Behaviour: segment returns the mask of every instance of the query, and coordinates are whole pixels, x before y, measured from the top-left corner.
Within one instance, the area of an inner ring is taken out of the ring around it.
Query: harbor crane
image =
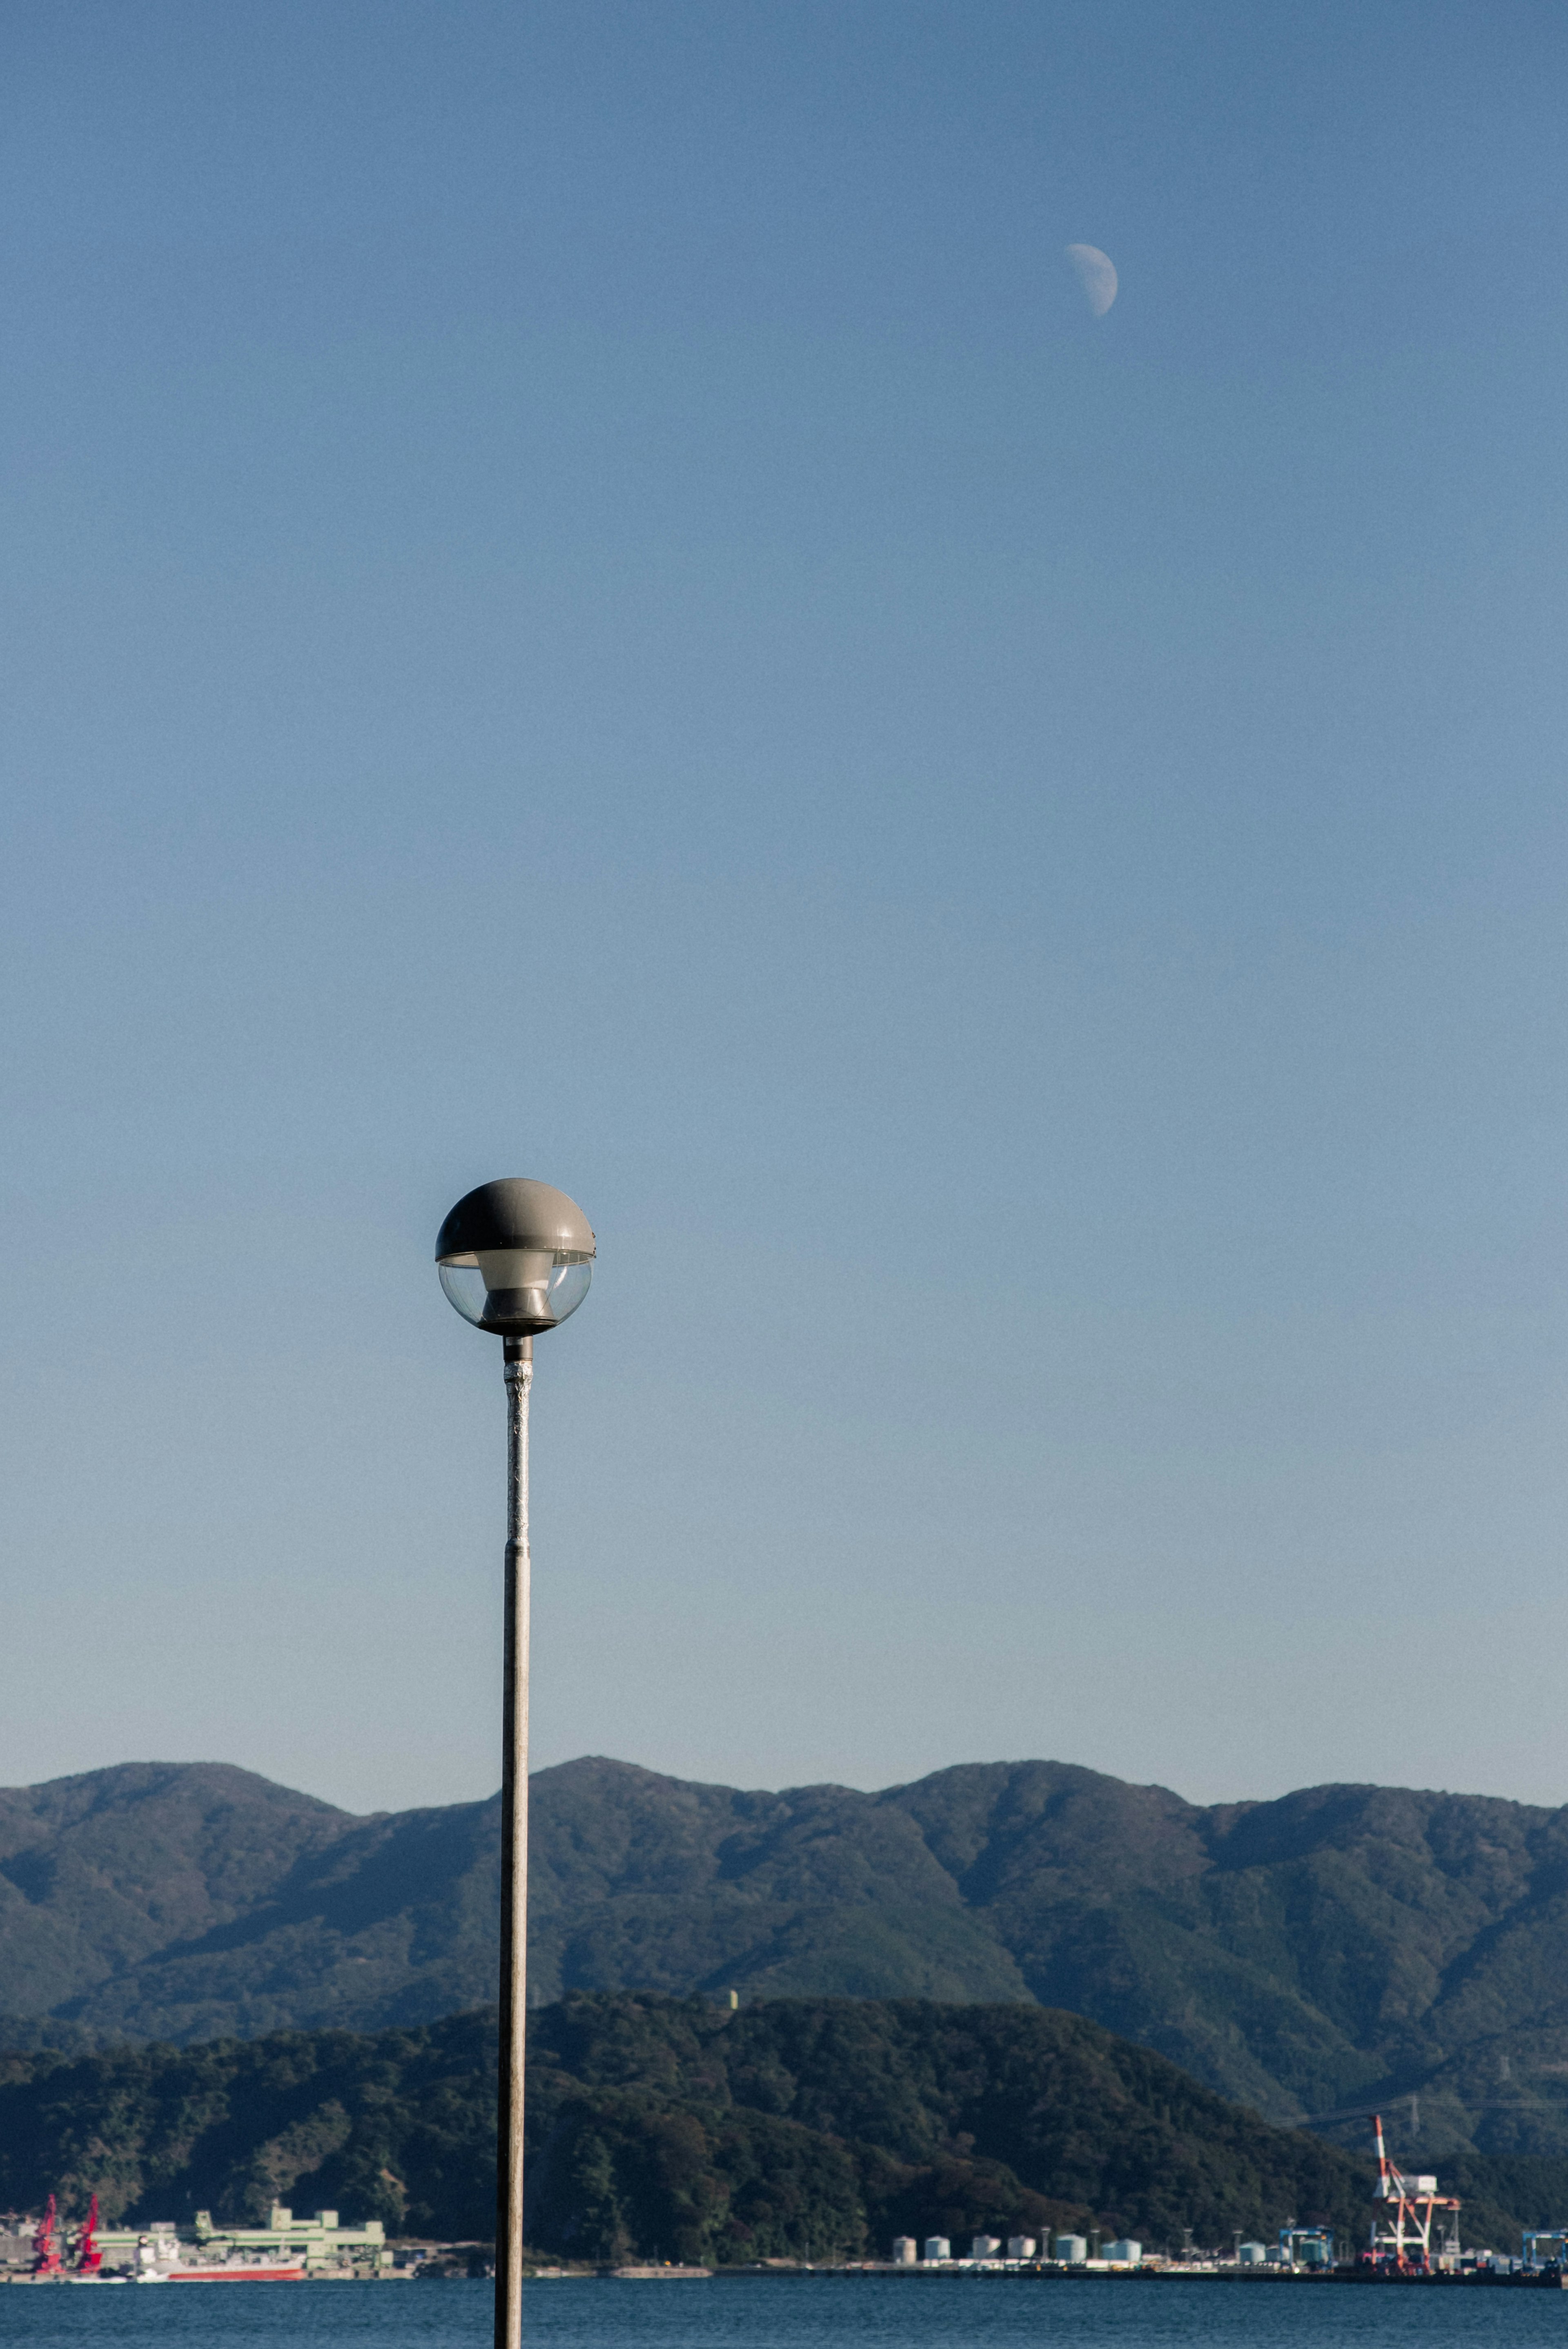
[[[1370,2263],[1403,2273],[1429,2273],[1440,2269],[1458,2269],[1460,2254],[1458,2223],[1459,2199],[1438,2194],[1436,2175],[1407,2173],[1398,2168],[1387,2154],[1381,2115],[1373,2116],[1378,2175],[1373,2197],[1384,2206],[1371,2228]],[[1433,2235],[1439,2214],[1444,2214],[1439,2241],[1434,2246]]]
[[[36,2229],[34,2239],[34,2254],[32,2272],[36,2276],[56,2276],[63,2273],[63,2262],[57,2240],[57,2211],[56,2196],[52,2193],[48,2197],[45,2213]]]
[[[88,2217],[77,2243],[76,2271],[78,2274],[89,2276],[99,2274],[102,2263],[102,2253],[97,2242],[99,2216],[98,2198],[95,2190],[91,2197]]]

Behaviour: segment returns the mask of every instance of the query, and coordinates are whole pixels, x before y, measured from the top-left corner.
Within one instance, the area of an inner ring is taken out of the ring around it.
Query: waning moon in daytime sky
[[[1116,269],[1107,254],[1088,243],[1070,243],[1065,249],[1066,254],[1080,281],[1091,312],[1097,318],[1105,315],[1116,298],[1119,282]]]

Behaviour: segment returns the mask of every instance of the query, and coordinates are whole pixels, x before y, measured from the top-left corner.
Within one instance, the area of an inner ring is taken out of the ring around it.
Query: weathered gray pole
[[[527,1927],[530,1583],[529,1511],[529,1408],[534,1337],[559,1327],[580,1305],[590,1285],[597,1242],[583,1211],[560,1190],[528,1178],[511,1177],[483,1184],[459,1202],[442,1224],[435,1249],[443,1290],[456,1309],[473,1326],[503,1339],[509,1436],[509,1496],[504,1589],[501,1881],[495,2349],[521,2349]]]
[[[508,1408],[509,1470],[508,1535],[505,1552],[504,1617],[501,1923],[495,2327],[495,2349],[521,2349],[526,2018],[530,1590],[529,1506],[529,1402],[532,1373],[531,1338],[506,1340],[504,1371]]]

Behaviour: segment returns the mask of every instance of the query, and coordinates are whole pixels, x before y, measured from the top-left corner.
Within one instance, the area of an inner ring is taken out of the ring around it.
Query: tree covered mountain
[[[767,1794],[687,1784],[627,1764],[592,1758],[538,1774],[532,1784],[531,1952],[536,1999],[580,1989],[1033,2002],[1076,2011],[1168,2055],[1212,2086],[1280,2121],[1417,2090],[1422,2156],[1469,2144],[1500,2154],[1568,2151],[1568,1814],[1484,1797],[1352,1786],[1315,1788],[1272,1802],[1209,1806],[1057,1763],[965,1765],[874,1795],[829,1785]],[[88,2045],[139,2035],[181,2042],[295,2028],[424,2024],[494,1995],[498,1806],[490,1802],[360,1819],[222,1765],[146,1764],[0,1794],[0,2040]]]
[[[96,2044],[139,2036],[187,2041],[297,2027],[424,2022],[494,1997],[499,1908],[499,1821],[494,1802],[360,1818],[225,1764],[129,1764],[0,1794],[0,2044]]]
[[[704,2001],[578,1993],[532,2014],[530,2025],[528,2238],[540,2251],[583,2260],[840,2258],[884,2252],[892,2235],[1100,2228],[1160,2246],[1271,2233],[1287,2220],[1331,2225],[1348,2243],[1365,2240],[1374,2166],[1305,2133],[1275,2129],[1202,2085],[1168,2061],[1076,2016],[1029,2006],[770,1999],[733,2013]],[[494,2230],[495,2014],[487,2012],[368,2036],[332,2031],[173,2047],[139,2044],[78,2056],[42,2052],[0,2058],[0,2204],[36,2208],[50,2189],[78,2214],[95,2190],[109,2220],[142,2224],[211,2209],[222,2223],[261,2220],[273,2199],[383,2220],[391,2231],[486,2239]],[[1516,2249],[1520,2224],[1568,2199],[1568,2160],[1495,2162],[1466,2155],[1444,2177],[1466,2197],[1465,2240]]]

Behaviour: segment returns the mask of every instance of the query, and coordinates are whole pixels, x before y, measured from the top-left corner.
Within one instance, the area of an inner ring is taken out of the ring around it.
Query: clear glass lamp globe
[[[596,1247],[594,1235],[581,1209],[563,1192],[529,1178],[505,1178],[479,1186],[454,1207],[441,1227],[435,1252],[442,1288],[452,1305],[473,1327],[509,1339],[530,1339],[556,1328],[575,1310],[588,1292]]]
[[[568,1318],[584,1299],[592,1278],[593,1260],[581,1255],[541,1250],[486,1250],[467,1261],[441,1262],[438,1270],[443,1291],[459,1314],[474,1326],[492,1333],[511,1336],[543,1334]]]

